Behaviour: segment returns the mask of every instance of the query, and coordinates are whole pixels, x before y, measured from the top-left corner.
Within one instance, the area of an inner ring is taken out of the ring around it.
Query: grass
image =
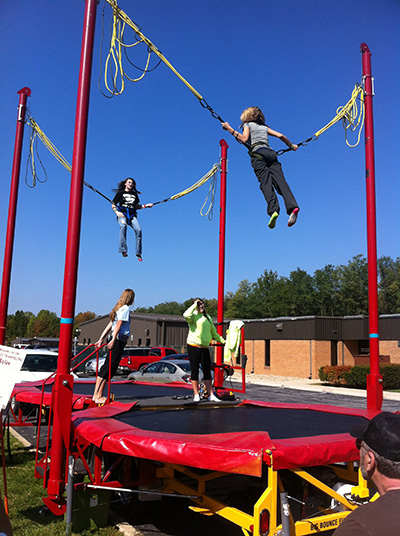
[[[8,497],[9,515],[13,530],[15,536],[61,536],[65,534],[65,522],[63,516],[55,516],[48,509],[44,515],[42,511],[44,505],[42,498],[46,495],[42,480],[34,478],[35,453],[30,451],[28,447],[23,446],[15,437],[11,436],[11,444],[12,460],[6,453]],[[111,536],[122,535],[116,527],[110,527],[98,529],[88,529],[78,534],[82,536],[96,535],[101,536]]]

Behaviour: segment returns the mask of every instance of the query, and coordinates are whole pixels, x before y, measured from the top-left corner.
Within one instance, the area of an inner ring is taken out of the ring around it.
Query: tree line
[[[254,283],[247,280],[241,281],[235,293],[229,291],[224,297],[224,318],[255,319],[294,316],[337,316],[368,315],[368,269],[367,260],[362,254],[354,257],[345,265],[336,266],[329,264],[310,275],[300,268],[290,273],[289,277],[279,276],[276,271],[266,270]],[[378,259],[378,302],[379,314],[393,314],[400,313],[400,258],[394,260],[387,256]],[[135,312],[181,315],[193,300],[188,300],[182,303],[171,302],[162,303],[150,308],[138,308]],[[217,313],[217,300],[204,298],[207,311],[214,317]]]
[[[236,292],[228,292],[224,299],[224,318],[254,319],[293,316],[339,316],[368,315],[368,272],[367,259],[361,255],[356,255],[345,265],[336,266],[329,264],[310,275],[305,271],[298,268],[290,273],[289,277],[279,276],[276,271],[266,270],[254,283],[247,280],[240,281]],[[34,313],[19,311],[7,317],[7,341],[17,338],[50,337],[58,337],[60,319],[56,314],[47,310],[41,310],[35,317]],[[393,260],[390,256],[379,257],[377,264],[378,274],[378,304],[379,314],[400,314],[400,258]],[[181,303],[174,301],[161,303],[154,306],[137,308],[135,312],[169,315],[181,315],[193,302],[194,297]],[[217,299],[203,298],[208,313],[213,317],[217,316]],[[75,316],[74,328],[83,322],[97,317],[95,313],[88,311]]]
[[[32,338],[36,337],[55,338],[59,337],[60,327],[60,319],[55,312],[43,309],[36,315],[30,312],[25,312],[19,309],[15,314],[7,315],[6,338],[9,343],[13,340],[19,338]],[[83,322],[96,318],[96,314],[88,311],[75,316],[73,334],[78,325]]]

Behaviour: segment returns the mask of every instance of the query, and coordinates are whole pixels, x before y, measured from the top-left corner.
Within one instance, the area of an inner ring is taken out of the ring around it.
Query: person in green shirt
[[[193,305],[186,310],[183,315],[189,326],[189,331],[187,339],[187,344],[188,352],[191,368],[191,381],[193,389],[193,402],[200,402],[199,385],[199,367],[201,362],[204,378],[204,382],[206,386],[208,393],[210,393],[209,400],[213,402],[221,401],[214,395],[212,390],[211,361],[209,347],[212,340],[225,344],[225,340],[219,335],[213,323],[211,317],[206,313],[204,302],[199,298],[195,298]]]

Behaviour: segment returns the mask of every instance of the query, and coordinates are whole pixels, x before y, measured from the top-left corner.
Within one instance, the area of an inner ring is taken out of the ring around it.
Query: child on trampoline
[[[120,229],[119,242],[119,252],[124,257],[128,257],[127,248],[127,226],[129,225],[134,230],[136,238],[136,257],[142,262],[142,230],[137,218],[137,210],[146,208],[150,208],[154,205],[151,203],[144,205],[140,204],[139,197],[140,192],[136,189],[136,183],[133,178],[129,177],[124,180],[119,182],[116,193],[112,202],[112,208],[116,215]]]
[[[222,123],[222,128],[230,133],[249,148],[249,154],[251,158],[251,164],[260,184],[260,188],[264,196],[267,203],[267,212],[270,218],[268,225],[272,230],[275,226],[280,211],[279,202],[276,193],[280,194],[284,200],[287,213],[289,215],[288,226],[293,226],[296,222],[299,210],[298,205],[290,188],[286,181],[280,164],[277,158],[276,152],[271,149],[269,145],[269,136],[277,137],[293,150],[296,151],[298,146],[290,142],[286,136],[278,132],[273,130],[265,124],[265,118],[263,113],[259,107],[250,107],[244,110],[240,118],[241,122],[242,134],[233,129],[228,122]]]
[[[106,400],[103,393],[108,378],[112,378],[115,374],[119,365],[123,351],[130,335],[130,306],[134,303],[135,293],[132,289],[125,289],[114,307],[110,313],[110,320],[95,345],[98,349],[102,344],[104,339],[111,329],[112,337],[107,346],[111,353],[111,370],[110,367],[110,352],[107,353],[106,359],[99,371],[92,400],[98,404],[104,404]]]

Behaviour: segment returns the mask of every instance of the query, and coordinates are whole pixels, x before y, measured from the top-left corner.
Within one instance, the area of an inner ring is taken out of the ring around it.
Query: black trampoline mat
[[[201,435],[206,434],[231,433],[258,431],[266,431],[273,440],[348,433],[351,427],[357,424],[366,422],[364,417],[306,409],[284,408],[275,408],[245,405],[245,406],[213,408],[206,409],[196,408],[177,410],[163,410],[131,411],[115,417],[120,422],[148,431]]]
[[[175,386],[162,386],[150,384],[141,384],[126,382],[123,383],[111,382],[111,393],[113,393],[116,400],[126,399],[133,400],[147,399],[161,397],[183,396],[192,394],[192,392],[186,388],[174,385]],[[74,388],[73,386],[74,395],[90,396],[93,394],[95,382],[74,382]],[[45,392],[51,392],[53,385],[45,385]],[[104,395],[107,396],[108,392],[108,384],[107,384],[104,391]],[[37,389],[41,390],[41,386]]]

